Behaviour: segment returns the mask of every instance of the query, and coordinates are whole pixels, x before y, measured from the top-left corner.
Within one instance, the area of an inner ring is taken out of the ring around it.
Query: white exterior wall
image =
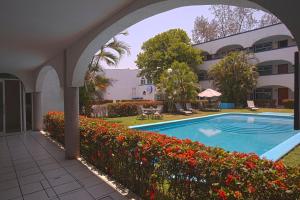
[[[64,111],[64,106],[63,91],[60,85],[59,79],[57,74],[54,69],[50,69],[52,70],[48,71],[43,82],[42,87],[41,96],[42,94],[42,109],[43,117],[47,112],[52,111]]]
[[[198,48],[202,49],[210,54],[214,54],[220,49],[223,47],[231,45],[240,45],[245,48],[248,47],[253,46],[254,43],[262,39],[273,36],[280,35],[285,35],[290,36],[292,35],[288,29],[283,24],[279,24],[277,25],[270,26],[268,27],[246,32],[232,36],[222,38],[208,42],[195,45],[196,48]]]
[[[258,65],[265,65],[266,63],[273,66],[272,71],[273,75],[259,76],[257,84],[257,88],[263,87],[267,87],[272,88],[273,99],[277,100],[278,96],[277,92],[279,87],[285,87],[289,88],[289,98],[293,98],[294,94],[294,74],[292,73],[293,69],[294,57],[294,52],[298,51],[298,49],[295,45],[295,41],[292,39],[292,36],[288,29],[282,24],[279,24],[271,26],[227,37],[196,45],[194,46],[210,54],[216,54],[216,52],[224,47],[235,45],[239,45],[245,48],[251,47],[256,43],[271,41],[273,42],[272,44],[273,48],[278,48],[278,41],[282,39],[286,39],[286,36],[289,36],[288,41],[288,47],[276,49],[260,52],[254,53]],[[204,63],[199,66],[199,69],[208,71],[211,67],[222,59],[214,59],[212,60],[204,61]],[[278,74],[278,69],[276,65],[286,63],[288,64],[288,74]],[[202,89],[213,88],[212,81],[206,80],[200,82]]]
[[[104,73],[106,77],[112,80],[112,85],[108,87],[104,95],[104,99],[109,100],[129,100],[135,98],[140,98],[148,100],[154,100],[156,88],[151,84],[149,85],[141,85],[141,79],[138,75],[139,71],[138,69],[104,69]],[[147,92],[144,96],[143,92],[145,91]]]

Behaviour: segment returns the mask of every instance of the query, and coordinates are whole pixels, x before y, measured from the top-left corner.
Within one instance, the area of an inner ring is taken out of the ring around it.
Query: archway
[[[279,2],[273,2],[272,4],[268,2],[255,0],[249,1],[245,0],[237,1],[226,1],[222,0],[218,1],[214,0],[194,0],[190,1],[184,0],[175,0],[171,1],[145,1],[136,3],[135,6],[130,7],[130,6],[126,9],[121,11],[112,18],[105,23],[102,27],[100,27],[92,33],[86,38],[80,42],[81,51],[76,51],[79,57],[78,61],[74,63],[75,67],[73,71],[72,79],[70,85],[75,86],[81,86],[83,83],[83,79],[86,68],[93,55],[98,49],[98,47],[102,45],[112,37],[123,30],[132,25],[144,19],[152,16],[156,14],[176,8],[187,6],[197,5],[218,4],[226,4],[253,8],[270,11],[274,14],[285,23],[294,35],[296,38],[298,31],[300,36],[300,31],[295,24],[293,19],[289,17],[287,13],[278,8],[280,8]],[[293,9],[292,5],[289,9]]]
[[[38,75],[36,83],[36,92],[40,92],[41,97],[42,111],[41,110],[43,117],[47,112],[52,111],[63,111],[64,109],[63,90],[61,82],[57,72],[56,72],[55,68],[49,65],[47,65],[41,69]]]
[[[229,53],[235,51],[240,51],[244,49],[244,47],[242,45],[238,44],[234,44],[230,45],[224,46],[217,50],[214,56],[216,58],[222,58]]]
[[[99,30],[97,31],[84,41],[81,42],[82,51],[79,53],[79,57],[78,61],[74,63],[75,65],[72,76],[72,81],[71,85],[74,87],[81,86],[83,85],[84,76],[84,72],[86,71],[88,64],[92,58],[93,55],[98,51],[99,47],[104,44],[115,35],[132,25],[147,18],[160,13],[177,8],[187,6],[199,5],[216,4],[226,4],[238,6],[242,6],[260,9],[264,10],[264,8],[253,2],[245,0],[241,1],[235,1],[231,0],[227,1],[223,0],[219,1],[215,0],[173,0],[171,1],[145,1],[136,3],[134,7],[130,7],[127,11],[120,12],[113,18],[107,21],[104,27],[99,27]],[[85,46],[82,44],[85,43]]]

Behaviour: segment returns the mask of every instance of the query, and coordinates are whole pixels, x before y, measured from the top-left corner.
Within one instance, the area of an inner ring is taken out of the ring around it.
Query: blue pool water
[[[298,133],[293,130],[293,118],[288,116],[275,116],[243,114],[223,114],[225,115],[212,116],[201,118],[154,125],[136,127],[136,129],[157,132],[183,139],[189,138],[194,141],[198,141],[204,144],[211,146],[224,148],[225,150],[232,151],[236,151],[248,153],[253,152],[261,155],[291,137]]]

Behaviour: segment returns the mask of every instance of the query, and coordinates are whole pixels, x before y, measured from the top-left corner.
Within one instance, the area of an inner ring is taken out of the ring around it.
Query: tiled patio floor
[[[31,133],[9,136],[0,136],[0,200],[14,199],[35,200],[41,200],[48,199],[55,200],[59,199],[64,200],[82,200],[99,199],[104,200],[127,199],[109,185],[86,168],[83,164],[76,160],[64,160],[64,151],[40,133],[33,132]]]

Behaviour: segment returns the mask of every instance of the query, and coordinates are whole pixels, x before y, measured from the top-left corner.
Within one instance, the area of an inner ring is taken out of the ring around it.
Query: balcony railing
[[[260,53],[268,51],[272,51],[275,50],[288,48],[298,46],[296,45],[289,45],[289,46],[277,48],[274,48],[262,50],[257,51],[253,48],[255,47],[249,47],[242,49],[242,51],[246,51],[250,53]],[[202,60],[207,61],[221,59],[225,57],[227,55],[212,54],[211,55],[204,57],[204,59]]]

